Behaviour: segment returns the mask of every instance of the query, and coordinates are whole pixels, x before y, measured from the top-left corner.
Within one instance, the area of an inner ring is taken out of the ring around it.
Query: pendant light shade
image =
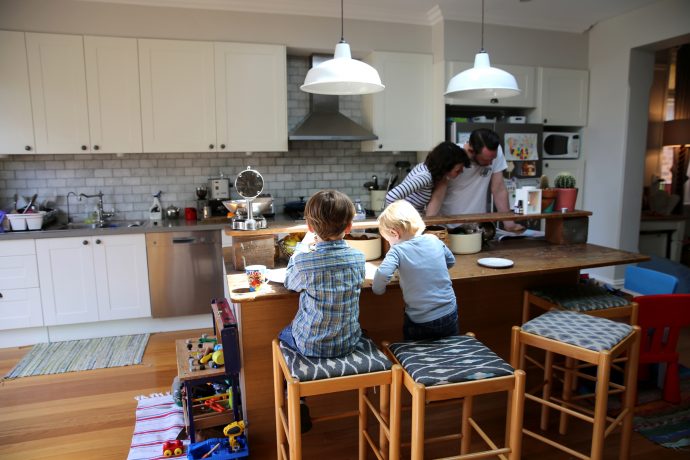
[[[520,92],[515,77],[509,73],[500,69],[490,66],[489,55],[484,50],[475,55],[474,67],[464,71],[453,77],[449,83],[445,95],[448,96],[458,96],[468,98],[503,98],[518,95]]]
[[[484,0],[482,0],[481,41],[481,47],[480,52],[475,55],[474,67],[458,74],[451,79],[445,92],[445,96],[455,96],[474,99],[479,98],[504,98],[518,95],[520,92],[515,77],[509,73],[497,68],[491,67],[488,53],[484,49],[483,45],[484,31]]]
[[[336,45],[333,59],[324,62],[312,68],[308,72],[301,90],[310,93],[330,95],[354,95],[369,94],[379,92],[385,88],[376,69],[364,62],[352,59],[349,44],[344,40],[343,21],[343,0],[341,0],[341,41]]]
[[[345,42],[336,44],[334,58],[324,62],[312,68],[308,72],[304,82],[300,89],[305,92],[330,95],[355,95],[375,93],[382,91],[385,87],[381,82],[378,72],[372,67],[364,62],[352,59],[349,44]]]

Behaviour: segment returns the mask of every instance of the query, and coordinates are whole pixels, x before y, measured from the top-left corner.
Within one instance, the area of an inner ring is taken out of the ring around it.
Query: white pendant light
[[[488,53],[483,49],[484,25],[484,0],[482,0],[481,45],[480,52],[475,55],[474,67],[462,72],[455,76],[450,80],[444,96],[453,96],[467,98],[504,98],[518,95],[520,92],[515,77],[506,71],[491,66]]]
[[[380,92],[385,88],[376,69],[361,61],[351,58],[350,45],[343,39],[343,0],[341,0],[341,41],[336,45],[333,59],[324,62],[310,69],[307,74],[304,84],[299,88],[303,91],[310,93],[332,95],[359,95]]]

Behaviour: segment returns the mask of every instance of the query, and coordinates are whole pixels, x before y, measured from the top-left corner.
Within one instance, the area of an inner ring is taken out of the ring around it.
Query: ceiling
[[[485,0],[485,23],[539,29],[579,33],[584,32],[599,22],[661,0]],[[441,19],[474,22],[481,22],[481,0],[344,0],[344,18],[428,25]],[[93,2],[129,4],[152,6],[190,8],[280,14],[289,14],[328,17],[340,17],[340,2],[336,0],[81,0]]]

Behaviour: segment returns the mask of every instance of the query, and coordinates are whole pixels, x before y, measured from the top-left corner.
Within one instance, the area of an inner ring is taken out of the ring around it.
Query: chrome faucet
[[[69,199],[71,195],[73,195],[78,198],[79,201],[81,201],[81,196],[78,196],[75,192],[69,191],[66,196],[67,206],[67,221],[68,225],[72,220],[70,214],[70,206]]]
[[[103,194],[100,190],[99,193],[94,195],[89,195],[82,193],[78,194],[81,200],[81,197],[88,198],[99,198],[96,206],[96,226],[101,227],[105,226],[106,220],[114,216],[115,212],[108,212],[104,211],[103,206]]]

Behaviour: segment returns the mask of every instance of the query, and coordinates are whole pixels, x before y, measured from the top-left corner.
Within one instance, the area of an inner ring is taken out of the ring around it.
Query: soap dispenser
[[[157,222],[162,220],[162,206],[160,201],[160,197],[163,191],[159,191],[159,192],[153,195],[153,202],[149,210],[150,220]]]

